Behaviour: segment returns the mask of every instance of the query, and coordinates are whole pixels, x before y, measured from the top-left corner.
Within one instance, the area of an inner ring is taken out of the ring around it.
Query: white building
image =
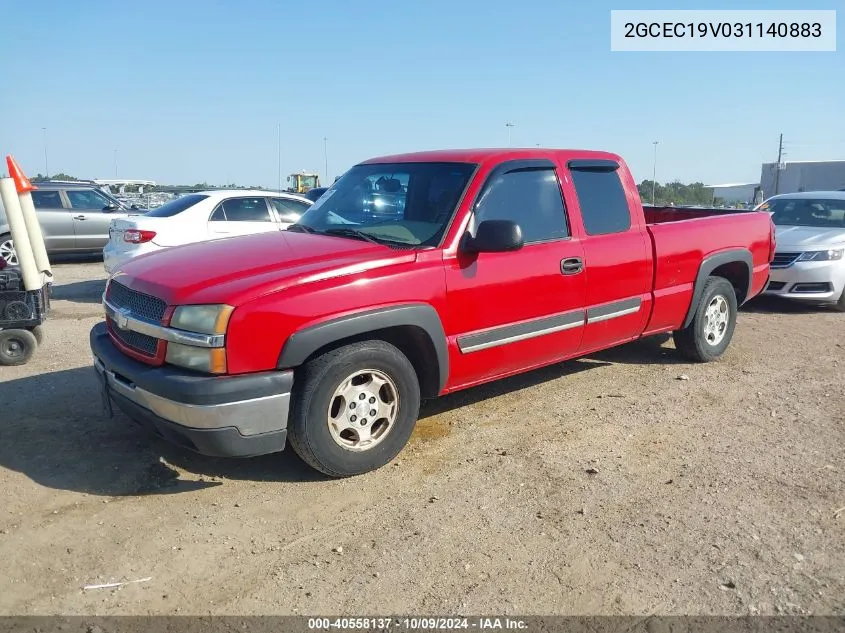
[[[755,204],[758,198],[757,193],[760,188],[759,183],[733,183],[731,184],[707,185],[705,186],[713,191],[713,199],[719,199],[728,204]]]
[[[777,163],[766,163],[762,165],[761,182],[764,198],[770,197],[777,194],[824,190],[839,190],[845,188],[845,160],[832,160],[830,161],[797,161],[780,163],[780,167]]]

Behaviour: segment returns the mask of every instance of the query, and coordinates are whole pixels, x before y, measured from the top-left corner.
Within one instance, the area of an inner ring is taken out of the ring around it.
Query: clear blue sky
[[[750,9],[841,8],[842,2],[806,0],[722,3],[652,0],[642,3],[548,0],[419,0],[329,0],[296,3],[286,0],[100,2],[91,0],[28,2],[2,1],[1,78],[6,82],[0,102],[0,153],[13,153],[28,173],[44,172],[43,126],[47,128],[49,169],[87,178],[113,178],[116,148],[119,177],[152,179],[169,183],[226,183],[277,185],[277,124],[282,123],[282,173],[305,169],[323,172],[323,136],[328,138],[329,171],[332,178],[360,160],[380,154],[424,149],[507,145],[506,121],[514,121],[513,144],[606,149],[626,157],[638,181],[651,177],[653,140],[659,140],[657,181],[749,182],[758,180],[762,162],[776,159],[778,134],[784,132],[789,160],[845,158],[845,48],[840,34],[835,53],[611,53],[609,41],[610,8],[746,8]]]

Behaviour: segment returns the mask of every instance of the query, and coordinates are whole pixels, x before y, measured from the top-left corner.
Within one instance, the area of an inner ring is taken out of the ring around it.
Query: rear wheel
[[[378,468],[390,462],[405,446],[413,430],[419,413],[420,391],[415,370],[405,355],[395,347],[383,341],[374,340],[351,344],[326,353],[307,363],[300,372],[289,427],[289,438],[292,447],[303,460],[318,471],[333,477],[345,477],[361,474]]]
[[[37,348],[38,344],[37,340],[34,334],[28,330],[18,329],[9,329],[0,331],[0,365],[11,366],[22,365],[29,361]]]
[[[34,336],[39,346],[42,344],[44,335],[43,332],[43,327],[39,325],[34,327],[30,330]]]
[[[17,266],[19,262],[18,261],[17,255],[11,235],[7,234],[0,235],[0,259],[3,259],[9,266]]]
[[[729,281],[720,277],[711,277],[706,282],[692,321],[688,327],[674,332],[673,336],[676,348],[688,359],[698,362],[710,362],[720,357],[729,345],[735,328],[737,312],[737,300],[735,290]]]

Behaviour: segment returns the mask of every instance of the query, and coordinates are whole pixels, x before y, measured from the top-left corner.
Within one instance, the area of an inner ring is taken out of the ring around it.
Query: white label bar
[[[611,10],[611,51],[766,51],[771,52],[836,51],[836,10]]]

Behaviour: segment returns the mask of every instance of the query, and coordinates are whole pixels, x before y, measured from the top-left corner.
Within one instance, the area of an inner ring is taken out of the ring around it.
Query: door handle
[[[577,257],[567,258],[560,261],[560,269],[562,274],[569,275],[577,274],[582,272],[584,265],[582,259]]]
[[[76,215],[78,216],[73,216],[73,219],[78,220],[85,220],[87,216],[83,215]]]

